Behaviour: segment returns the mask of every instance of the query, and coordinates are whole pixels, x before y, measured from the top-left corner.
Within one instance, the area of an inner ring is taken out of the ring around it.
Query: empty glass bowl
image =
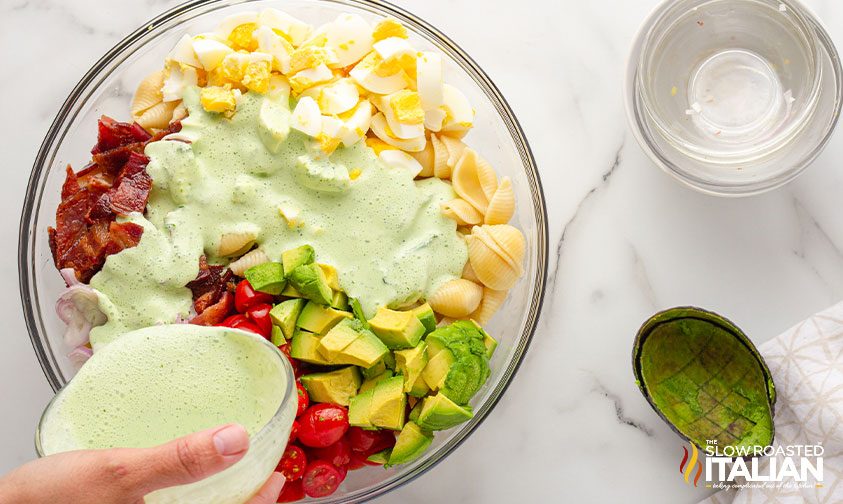
[[[491,363],[492,375],[473,402],[474,419],[454,429],[438,433],[433,444],[423,457],[409,464],[385,469],[379,467],[351,471],[337,493],[316,502],[354,502],[378,496],[419,476],[455,449],[483,420],[499,400],[521,362],[536,326],[544,292],[547,270],[547,216],[539,177],[531,151],[515,116],[488,76],[452,41],[425,22],[386,2],[358,0],[262,0],[254,1],[220,0],[191,2],[166,12],[128,36],[93,66],[72,91],[49,130],[36,159],[27,191],[20,225],[19,262],[21,296],[29,335],[50,385],[57,390],[76,373],[62,341],[63,326],[53,307],[65,285],[54,266],[47,238],[47,227],[53,224],[66,164],[71,163],[78,170],[88,161],[96,136],[96,120],[103,114],[126,120],[134,88],[146,74],[160,67],[166,54],[184,33],[199,33],[210,30],[223,18],[235,12],[273,7],[314,24],[322,24],[345,12],[356,13],[372,21],[389,15],[401,21],[409,29],[414,46],[422,50],[437,50],[443,54],[446,81],[463,91],[477,111],[475,126],[466,139],[503,176],[511,177],[519,206],[512,222],[524,232],[527,242],[524,275],[487,328],[500,342]]]
[[[835,125],[841,108],[841,68],[837,53],[822,25],[799,3],[791,0],[670,0],[659,6],[643,26],[630,55],[626,86],[628,119],[641,145],[656,163],[684,183],[704,192],[723,195],[748,195],[775,188],[794,178],[820,153]]]

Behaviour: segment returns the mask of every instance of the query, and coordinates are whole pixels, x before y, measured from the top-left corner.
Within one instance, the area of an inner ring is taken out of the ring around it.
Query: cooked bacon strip
[[[218,301],[204,309],[201,313],[192,318],[188,323],[199,325],[205,325],[207,326],[220,324],[234,308],[234,296],[225,290]]]
[[[144,169],[150,160],[145,155],[132,152],[114,183],[114,187],[110,193],[110,207],[113,212],[119,215],[126,215],[132,212],[141,212],[145,210],[152,183],[152,180]]]
[[[186,285],[191,290],[194,301],[194,308],[197,314],[201,314],[211,306],[218,302],[226,291],[233,277],[232,272],[223,266],[215,265],[208,265],[204,255],[200,257],[200,269],[197,277]]]

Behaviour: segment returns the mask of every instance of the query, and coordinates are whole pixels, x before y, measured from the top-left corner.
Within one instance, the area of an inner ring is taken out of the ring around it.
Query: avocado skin
[[[749,444],[766,446],[772,443],[775,435],[773,418],[776,398],[775,385],[768,367],[752,342],[735,324],[721,315],[699,308],[686,306],[673,308],[656,313],[641,326],[634,341],[632,355],[633,371],[638,387],[653,409],[680,437],[704,451],[708,439],[718,439],[718,446]],[[720,403],[713,408],[698,409],[701,405],[700,400],[712,398]],[[717,432],[707,426],[712,423],[720,425]],[[739,368],[747,373],[740,376],[733,376]],[[711,344],[701,344],[706,336]],[[745,416],[753,419],[748,425]],[[705,389],[715,394],[710,396]],[[738,439],[733,432],[742,436]],[[737,411],[738,418],[732,418]]]
[[[333,297],[333,292],[328,285],[327,280],[322,269],[315,263],[308,264],[296,267],[289,276],[289,281],[292,286],[306,298],[321,305],[330,305]]]

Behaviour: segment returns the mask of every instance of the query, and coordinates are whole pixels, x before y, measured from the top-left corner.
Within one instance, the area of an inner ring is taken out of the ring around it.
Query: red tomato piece
[[[322,460],[319,460],[309,463],[302,479],[302,487],[305,494],[311,497],[322,497],[330,495],[335,492],[342,481],[343,477],[342,473],[335,467],[331,464]]]
[[[348,471],[349,470],[347,466],[338,466],[340,467],[336,467],[341,476],[340,483],[346,478]]]
[[[298,399],[298,404],[296,416],[297,418],[303,414],[310,404],[309,397],[308,393],[304,386],[298,381],[296,384]]]
[[[307,465],[307,456],[302,448],[293,444],[288,444],[278,465],[275,471],[280,472],[284,475],[288,482],[296,480],[301,478]]]
[[[290,343],[286,343],[278,347],[287,357],[290,363],[296,378],[300,377],[302,373],[302,367],[300,361],[297,360],[291,357],[290,352]]]
[[[291,428],[290,435],[287,443],[291,443],[297,440],[297,436],[298,432],[299,424],[297,420],[294,420]]]
[[[324,448],[315,448],[311,449],[311,452],[316,459],[327,461],[337,467],[343,467],[350,463],[352,451],[346,435],[333,444]]]
[[[252,323],[242,314],[235,314],[237,315],[232,315],[225,319],[220,325],[226,327],[235,328],[251,332],[263,336],[259,328]]]
[[[280,503],[293,502],[303,499],[305,495],[302,485],[301,479],[293,481],[286,481],[276,502]]]
[[[357,427],[350,427],[348,434],[349,443],[352,450],[363,453],[367,457],[372,454],[394,446],[396,441],[394,434],[390,431],[386,430],[367,430]]]
[[[367,456],[361,452],[351,451],[350,462],[345,467],[349,470],[354,470],[359,469],[368,465],[366,460]]]
[[[274,297],[272,295],[254,290],[251,285],[247,280],[242,280],[237,285],[235,291],[235,307],[238,312],[245,313],[253,306],[261,304],[270,304],[274,301]]]
[[[330,446],[340,440],[349,428],[347,409],[336,405],[324,403],[311,406],[299,417],[299,424],[298,438],[301,443],[308,447],[319,448]]]
[[[263,335],[267,338],[271,337],[272,327],[272,322],[269,314],[273,305],[262,303],[253,306],[247,310],[246,317],[255,325],[256,325]]]

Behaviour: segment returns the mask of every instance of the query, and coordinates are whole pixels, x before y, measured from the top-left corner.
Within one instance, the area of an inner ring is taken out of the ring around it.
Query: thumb
[[[190,483],[204,479],[229,467],[242,459],[249,447],[249,437],[245,428],[237,424],[231,424],[194,433],[153,448],[132,450],[128,455],[129,461],[127,465],[139,471],[138,480],[144,494],[163,488]]]

